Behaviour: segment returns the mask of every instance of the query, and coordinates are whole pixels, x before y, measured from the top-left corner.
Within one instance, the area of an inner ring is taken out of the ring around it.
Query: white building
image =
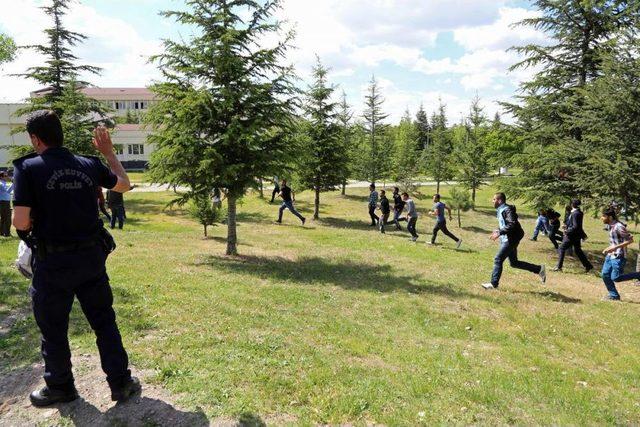
[[[138,124],[118,124],[112,136],[117,156],[128,170],[145,168],[154,147],[146,143],[148,131]],[[153,95],[147,88],[86,88],[82,91],[88,96],[102,102],[114,111],[114,116],[122,118],[126,117],[128,112],[132,115],[136,115],[145,111],[153,101]],[[14,156],[9,147],[17,145],[29,145],[30,141],[26,133],[11,134],[12,130],[24,123],[24,117],[16,117],[15,112],[26,104],[0,104],[0,168],[4,169],[10,166],[11,161]],[[38,96],[43,91],[35,91],[30,96]]]

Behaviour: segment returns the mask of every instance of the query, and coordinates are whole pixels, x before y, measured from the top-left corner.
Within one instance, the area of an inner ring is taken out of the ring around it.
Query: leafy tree
[[[457,187],[453,187],[450,192],[450,197],[449,206],[457,212],[458,226],[461,227],[461,211],[467,212],[469,210],[474,208],[474,203],[471,198],[469,191],[465,189],[461,189]]]
[[[416,115],[415,126],[417,131],[418,145],[418,149],[422,151],[428,148],[430,140],[430,136],[431,128],[429,124],[428,118],[423,105],[421,104],[419,109]]]
[[[513,166],[515,156],[522,153],[524,147],[522,137],[518,136],[515,130],[512,126],[506,125],[501,122],[499,113],[496,113],[495,117],[491,124],[490,128],[485,136],[485,144],[490,165],[494,168],[499,171],[501,167],[509,167]]]
[[[16,47],[15,43],[12,38],[4,34],[0,34],[0,66],[4,63],[12,61],[15,57]]]
[[[72,48],[86,39],[84,35],[68,30],[62,22],[68,8],[69,0],[52,0],[52,5],[41,7],[53,21],[53,27],[44,30],[48,40],[48,44],[27,46],[23,48],[34,50],[44,56],[44,65],[28,68],[26,73],[18,75],[34,80],[45,89],[41,95],[29,98],[28,105],[16,111],[16,116],[23,116],[34,111],[47,108],[55,110],[61,120],[65,133],[65,143],[70,149],[82,154],[96,154],[92,142],[92,131],[98,122],[107,119],[107,110],[102,104],[84,95],[80,90],[89,83],[77,79],[81,73],[99,74],[100,69],[94,66],[77,64],[78,58],[72,54]],[[17,154],[24,154],[25,150],[30,151],[32,147],[14,147]],[[14,129],[14,133],[23,132],[25,128]]]
[[[256,186],[256,178],[278,174],[293,152],[286,136],[291,134],[297,92],[292,68],[281,64],[293,38],[292,32],[281,37],[281,23],[273,16],[280,6],[279,0],[269,0],[259,3],[252,0],[187,0],[185,10],[162,12],[163,16],[194,27],[190,39],[177,41],[164,40],[164,53],[151,59],[158,65],[165,80],[152,86],[157,100],[145,116],[154,131],[148,140],[158,148],[151,160],[152,176],[162,182],[190,187],[175,203],[180,203],[209,194],[214,187],[224,189],[228,205],[227,234],[227,255],[237,255],[236,205],[248,188]],[[275,40],[273,44],[265,46],[264,40]]]
[[[225,213],[222,207],[214,206],[210,198],[202,195],[198,195],[191,200],[188,207],[188,212],[191,217],[199,222],[203,226],[204,238],[208,237],[208,227],[214,225],[223,221],[225,217]]]
[[[472,102],[468,120],[465,124],[465,133],[464,137],[458,144],[456,148],[456,153],[459,164],[459,173],[458,180],[462,186],[471,190],[472,194],[472,200],[475,205],[476,197],[476,191],[484,184],[484,180],[489,171],[490,167],[485,145],[485,137],[487,132],[486,121],[486,117],[480,104],[480,100],[477,95]]]
[[[347,101],[346,93],[343,90],[340,105],[339,103],[338,119],[338,123],[340,127],[340,139],[345,151],[348,158],[347,164],[344,172],[344,176],[342,181],[341,192],[343,196],[346,194],[346,188],[347,180],[352,176],[354,167],[355,159],[357,153],[357,149],[354,138],[354,131],[352,123],[353,114]]]
[[[384,101],[375,77],[372,77],[365,100],[365,109],[363,113],[363,126],[366,132],[366,149],[363,153],[364,178],[372,183],[374,183],[385,176],[389,169],[386,165],[388,156],[389,149],[388,126],[384,121],[389,115],[384,113],[382,108]]]
[[[422,162],[427,173],[432,179],[436,181],[436,193],[440,192],[440,183],[452,179],[455,175],[455,169],[452,160],[453,144],[450,130],[447,128],[446,107],[441,101],[437,113],[433,114],[431,122],[432,126],[431,137],[431,141],[424,153]]]
[[[419,173],[420,162],[419,161],[419,130],[412,120],[409,111],[407,110],[399,125],[393,129],[395,139],[393,157],[393,173],[392,178],[396,181],[400,183],[404,190],[411,192],[415,189],[415,180]]]
[[[347,171],[348,161],[347,148],[341,139],[341,128],[339,123],[338,104],[332,101],[335,87],[328,84],[327,79],[328,69],[323,66],[318,58],[312,72],[314,80],[313,84],[308,88],[304,105],[305,121],[303,121],[303,129],[302,148],[298,162],[299,166],[298,173],[301,184],[306,188],[312,189],[315,195],[314,208],[314,219],[319,219],[320,197],[321,191],[333,190],[344,182]]]
[[[533,2],[541,12],[540,16],[524,20],[520,24],[545,32],[551,41],[542,45],[533,44],[512,48],[525,58],[514,65],[512,69],[535,67],[539,70],[531,80],[522,83],[517,104],[506,104],[507,109],[515,116],[518,122],[519,134],[525,145],[524,153],[515,157],[516,164],[524,169],[521,175],[507,182],[510,193],[536,205],[542,205],[566,199],[572,196],[587,197],[589,192],[584,191],[584,183],[579,182],[576,167],[584,162],[583,128],[577,118],[585,102],[583,89],[592,81],[602,75],[602,59],[612,48],[612,43],[626,28],[634,32],[638,27],[638,11],[640,4],[635,1],[613,0],[537,0]]]
[[[577,119],[578,124],[583,130],[583,145],[581,153],[585,160],[575,167],[575,179],[581,193],[589,195],[587,199],[597,206],[606,205],[615,200],[624,204],[626,215],[637,217],[640,207],[640,153],[637,149],[640,145],[640,77],[640,40],[631,32],[619,38],[615,48],[602,58],[602,75],[591,82],[584,90],[585,104]]]

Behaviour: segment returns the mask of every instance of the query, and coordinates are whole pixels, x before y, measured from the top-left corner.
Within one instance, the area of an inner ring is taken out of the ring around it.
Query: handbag
[[[33,256],[31,248],[23,241],[21,240],[18,246],[17,258],[15,261],[15,265],[19,272],[26,278],[30,279],[33,277],[32,264],[32,260]]]

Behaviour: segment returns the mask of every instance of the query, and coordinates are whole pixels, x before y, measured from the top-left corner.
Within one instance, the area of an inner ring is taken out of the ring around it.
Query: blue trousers
[[[602,270],[602,279],[609,293],[609,296],[616,299],[620,299],[620,296],[614,283],[619,280],[623,271],[627,260],[623,257],[616,258],[609,255],[606,256]]]
[[[82,309],[96,336],[96,341],[100,356],[102,368],[106,375],[108,384],[113,388],[121,387],[132,376],[128,367],[128,356],[123,346],[121,336],[116,323],[116,316],[112,306],[113,297],[105,267],[106,255],[101,247],[97,246],[79,251],[56,253],[40,258],[36,257],[33,262],[33,277],[30,291],[34,316],[41,333],[41,351],[45,364],[44,380],[51,389],[70,389],[74,382],[68,336],[69,316],[75,297],[79,300]]]
[[[545,233],[548,231],[547,222],[539,217],[538,218],[536,222],[536,226],[533,233],[532,240],[536,240],[540,232]]]
[[[518,260],[517,250],[520,240],[518,240],[513,242],[509,241],[502,243],[500,249],[494,259],[494,265],[491,280],[491,282],[494,287],[498,287],[500,279],[502,274],[504,261],[508,258],[511,267],[528,271],[538,274],[541,270],[541,266]]]
[[[304,218],[295,208],[292,201],[283,201],[283,202],[279,209],[279,213],[278,222],[281,222],[284,210],[287,209],[302,221]]]

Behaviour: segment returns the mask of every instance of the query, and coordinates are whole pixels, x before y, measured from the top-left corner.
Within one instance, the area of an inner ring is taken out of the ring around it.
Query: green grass
[[[323,194],[321,220],[303,226],[287,211],[282,225],[273,224],[278,207],[249,195],[240,207],[240,258],[224,257],[226,228],[214,227],[208,240],[202,239],[201,227],[178,210],[163,211],[170,194],[135,193],[126,196],[129,221],[124,231],[114,231],[119,247],[108,262],[120,325],[133,365],[154,370],[152,379],[179,395],[179,403],[190,409],[201,407],[209,417],[230,416],[287,423],[489,424],[640,424],[640,331],[638,323],[640,291],[631,284],[621,286],[624,303],[600,303],[605,288],[597,277],[581,274],[576,260],[569,258],[565,274],[550,274],[549,284],[543,287],[534,275],[505,267],[501,290],[489,294],[478,285],[488,280],[496,247],[487,236],[497,226],[488,188],[479,194],[477,211],[463,214],[463,230],[452,224],[450,229],[464,239],[463,251],[455,251],[452,242],[442,235],[436,248],[424,245],[434,221],[423,214],[418,223],[421,243],[411,244],[405,231],[381,235],[367,226],[365,189],[350,189],[346,198],[337,193]],[[0,344],[2,370],[12,369],[38,359],[35,326],[31,320],[17,326]],[[522,242],[521,258],[553,266],[555,256],[549,241]],[[92,352],[94,337],[76,306],[71,334],[74,348]],[[589,238],[586,248],[595,259],[608,240],[600,224],[591,218],[586,221]],[[27,303],[26,294],[14,290],[0,294],[3,308]],[[15,256],[16,240],[0,242],[1,265],[7,267]],[[312,193],[298,195],[298,207],[311,218]],[[424,188],[416,203],[423,213],[430,205],[431,188]],[[536,218],[522,209],[524,229],[531,231]]]

